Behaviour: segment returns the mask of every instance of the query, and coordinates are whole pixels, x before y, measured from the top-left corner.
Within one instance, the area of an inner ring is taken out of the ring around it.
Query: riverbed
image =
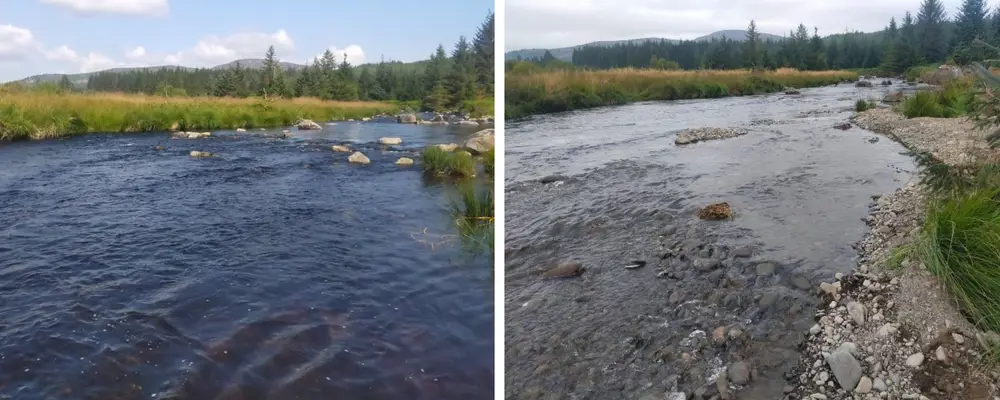
[[[205,139],[171,139],[169,134],[93,134],[66,139],[0,144],[0,398],[19,399],[395,399],[452,399],[491,398],[493,391],[493,314],[492,254],[463,247],[448,206],[455,187],[424,180],[418,166],[402,167],[392,164],[402,155],[415,159],[424,145],[461,142],[478,128],[346,122],[280,139],[281,131],[217,132]],[[348,164],[348,153],[332,152],[334,143],[362,151],[372,160],[370,165]],[[383,136],[403,138],[401,146],[380,146],[376,141]],[[214,158],[190,158],[191,150],[213,152]]]
[[[813,323],[816,285],[854,267],[858,253],[853,247],[868,231],[863,221],[873,196],[893,191],[907,182],[916,169],[902,146],[854,126],[844,131],[833,127],[849,119],[857,99],[877,98],[892,88],[863,89],[844,85],[801,90],[802,95],[779,94],[709,100],[644,103],[535,117],[506,125],[505,287],[506,397],[511,399],[554,398],[592,399],[640,398],[717,393],[716,377],[735,362],[748,377],[731,384],[742,399],[778,399],[791,382],[787,375],[795,366],[804,334]],[[679,130],[705,127],[747,128],[748,135],[681,146],[673,144]],[[698,208],[720,200],[730,203],[736,216],[730,221],[700,221],[696,216]],[[581,262],[586,270],[580,277],[546,281],[539,277],[552,264]],[[643,268],[627,269],[634,259],[648,262]]]

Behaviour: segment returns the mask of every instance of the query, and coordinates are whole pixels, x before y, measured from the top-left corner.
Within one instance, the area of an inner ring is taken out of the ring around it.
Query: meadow
[[[606,70],[541,70],[528,68],[523,70],[509,70],[505,78],[506,119],[519,118],[531,115],[629,103],[639,101],[715,98],[779,92],[789,88],[815,87],[856,80],[858,73],[849,71],[801,71],[793,69],[780,69],[772,71],[732,70],[662,70],[629,68]]]

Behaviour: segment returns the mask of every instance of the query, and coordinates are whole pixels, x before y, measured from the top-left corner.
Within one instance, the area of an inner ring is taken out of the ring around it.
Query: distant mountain
[[[592,42],[576,46],[550,49],[531,49],[516,50],[505,53],[505,60],[528,59],[539,59],[543,57],[546,50],[547,50],[556,58],[565,61],[572,61],[572,54],[575,49],[587,46],[611,46],[624,43],[640,44],[649,41],[668,41],[674,43],[681,42],[677,39],[655,38],[641,38],[639,39],[634,39],[611,41],[602,41]],[[694,41],[709,41],[715,39],[719,39],[726,38],[731,40],[742,41],[746,39],[746,30],[721,30],[694,39]],[[782,36],[765,33],[761,33],[762,40],[783,40]]]
[[[85,87],[90,76],[103,72],[125,72],[137,70],[145,70],[154,71],[166,68],[170,69],[177,68],[192,70],[197,68],[172,65],[159,66],[116,68],[100,71],[86,73],[68,74],[44,74],[34,75],[14,82],[30,85],[49,82],[58,83],[64,75],[76,86],[81,87]],[[263,59],[242,59],[211,67],[211,69],[220,70],[236,67],[237,63],[243,68],[260,69],[263,65]],[[401,65],[417,69],[422,68],[426,62],[426,59],[421,61],[406,63],[396,63],[393,65]],[[302,69],[305,65],[287,62],[281,62],[282,67],[287,70]],[[372,68],[377,64],[364,64],[356,66],[363,69]]]

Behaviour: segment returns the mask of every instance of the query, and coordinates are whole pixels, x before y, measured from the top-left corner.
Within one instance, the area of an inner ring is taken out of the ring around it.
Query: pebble
[[[820,333],[821,329],[820,325],[819,324],[815,324],[810,328],[809,333],[812,335],[816,335]]]
[[[963,344],[964,342],[964,337],[962,334],[958,333],[952,333],[953,340],[958,344]]]
[[[848,312],[856,324],[863,325],[865,321],[865,315],[866,311],[864,306],[857,302],[851,302],[847,303],[847,308]]]
[[[886,383],[880,378],[875,378],[873,383],[873,387],[876,391],[883,392],[887,390]]]
[[[938,346],[935,351],[935,355],[937,360],[947,362],[948,358],[946,350],[943,346]]]
[[[750,379],[750,369],[748,364],[744,361],[737,361],[730,365],[728,369],[728,376],[731,382],[738,385],[744,385],[748,383]]]
[[[872,380],[868,376],[863,376],[856,387],[855,392],[863,394],[869,393],[872,390],[873,384]]]
[[[915,368],[920,366],[924,362],[924,357],[923,353],[918,353],[911,355],[906,359],[905,363],[908,367]]]
[[[756,265],[756,271],[757,275],[762,276],[768,276],[773,275],[776,269],[776,264],[769,262],[763,262],[765,263],[760,263]]]
[[[812,287],[808,279],[802,276],[798,276],[792,279],[792,284],[796,287],[801,290],[807,290]]]
[[[745,246],[741,247],[740,247],[733,250],[732,254],[734,257],[745,258],[749,257],[752,255],[752,251],[749,247]]]

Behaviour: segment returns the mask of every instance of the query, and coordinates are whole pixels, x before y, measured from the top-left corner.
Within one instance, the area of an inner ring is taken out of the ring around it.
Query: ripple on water
[[[492,288],[489,256],[464,254],[457,246],[438,246],[432,251],[409,235],[424,229],[443,235],[453,231],[445,203],[449,187],[424,184],[417,169],[396,168],[391,162],[430,143],[459,142],[474,130],[387,124],[358,125],[352,128],[336,128],[295,141],[223,133],[212,139],[172,140],[166,135],[91,135],[65,140],[0,145],[0,238],[0,396],[21,399],[67,398],[108,399],[163,398],[181,399],[482,398],[492,393],[493,367]],[[349,143],[373,159],[369,166],[348,165],[345,154],[328,149],[331,144]],[[404,147],[384,148],[374,142],[381,136],[403,137]],[[189,158],[191,149],[218,154],[212,159]]]

